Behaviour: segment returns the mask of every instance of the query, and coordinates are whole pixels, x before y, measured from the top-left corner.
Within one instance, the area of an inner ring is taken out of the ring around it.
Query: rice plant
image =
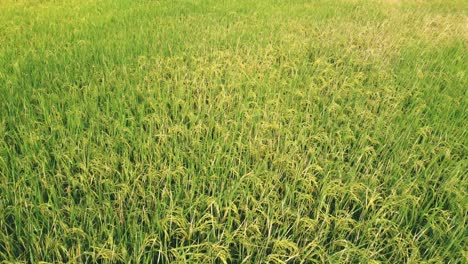
[[[467,197],[468,183],[467,86],[468,3],[464,0],[441,1],[351,0],[224,1],[202,0],[0,0],[0,263],[406,263],[467,263]]]

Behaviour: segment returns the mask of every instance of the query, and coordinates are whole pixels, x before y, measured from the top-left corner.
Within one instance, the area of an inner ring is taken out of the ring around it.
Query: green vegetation
[[[0,0],[0,262],[11,262],[188,263],[465,263],[468,259],[467,239],[468,171],[467,77],[468,3],[464,0],[439,1],[265,0],[251,1],[177,0]]]

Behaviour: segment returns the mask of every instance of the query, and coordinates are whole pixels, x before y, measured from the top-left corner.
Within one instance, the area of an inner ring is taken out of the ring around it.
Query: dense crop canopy
[[[467,93],[468,6],[465,0],[441,1],[292,0],[288,1],[131,0],[0,0],[0,261],[130,263],[465,263],[467,259]]]

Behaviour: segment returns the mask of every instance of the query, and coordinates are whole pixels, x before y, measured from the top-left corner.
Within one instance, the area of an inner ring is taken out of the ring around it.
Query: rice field
[[[219,0],[0,0],[0,263],[467,263],[468,259],[468,122],[468,59],[468,2],[464,0],[367,0]]]

